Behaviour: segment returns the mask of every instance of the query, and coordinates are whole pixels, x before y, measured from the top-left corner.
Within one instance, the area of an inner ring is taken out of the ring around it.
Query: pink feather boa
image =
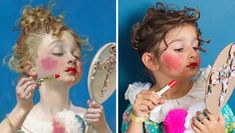
[[[59,120],[55,119],[53,121],[53,131],[51,132],[56,133],[65,133],[65,127],[64,126]]]
[[[169,111],[165,118],[164,123],[163,121],[163,125],[165,132],[166,133],[183,133],[185,131],[184,122],[185,124],[185,119],[187,115],[187,111],[184,109],[174,109],[170,111]]]

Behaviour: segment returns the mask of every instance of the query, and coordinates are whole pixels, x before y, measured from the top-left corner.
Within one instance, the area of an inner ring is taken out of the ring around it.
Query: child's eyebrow
[[[184,41],[182,40],[184,39],[180,38],[178,39],[174,39],[167,44],[168,46],[172,44],[172,43]]]
[[[49,48],[53,48],[59,45],[59,46],[62,46],[63,41],[61,40],[54,40],[56,41],[52,41],[49,45]],[[57,43],[58,45],[56,45]]]
[[[55,45],[57,43],[63,43],[63,41],[61,40],[55,40],[51,42],[50,45]]]
[[[184,38],[180,38],[176,39],[173,39],[170,43],[169,41],[168,46],[173,43],[176,42],[180,42],[184,41]],[[192,42],[198,41],[198,38],[196,37],[194,38],[193,38]]]

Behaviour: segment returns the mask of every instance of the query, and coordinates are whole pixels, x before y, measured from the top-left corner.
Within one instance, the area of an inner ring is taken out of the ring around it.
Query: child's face
[[[59,81],[64,81],[64,82],[69,84],[73,84],[77,83],[80,79],[82,72],[82,64],[80,58],[80,50],[76,43],[75,42],[73,37],[70,33],[65,31],[66,32],[62,32],[62,36],[59,38],[52,37],[52,35],[48,34],[45,35],[42,40],[38,48],[36,63],[36,67],[38,78],[41,78],[49,76],[54,74],[58,74],[61,76],[56,80]]]
[[[167,50],[163,51],[160,57],[159,66],[160,66],[159,70],[165,73],[178,78],[181,77],[191,77],[195,76],[199,68],[200,64],[200,54],[198,49],[199,45],[199,43],[196,30],[194,26],[188,24],[184,24],[184,25],[177,27],[176,28],[169,31],[166,35],[166,41],[168,45]],[[166,45],[162,42],[160,45],[161,49],[165,49]]]

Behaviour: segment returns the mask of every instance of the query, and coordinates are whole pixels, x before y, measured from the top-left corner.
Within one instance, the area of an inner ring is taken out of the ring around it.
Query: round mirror
[[[217,114],[221,112],[222,107],[226,104],[232,93],[235,85],[235,43],[231,43],[233,44],[228,45],[221,51],[216,60],[209,74],[206,87],[206,96],[205,100],[206,102],[206,106],[210,113]]]
[[[94,57],[91,64],[89,69],[88,80],[88,86],[89,94],[92,100],[94,100],[100,103],[102,103],[106,100],[111,96],[115,89],[116,83],[116,48],[115,43],[108,43],[106,44],[100,48]]]

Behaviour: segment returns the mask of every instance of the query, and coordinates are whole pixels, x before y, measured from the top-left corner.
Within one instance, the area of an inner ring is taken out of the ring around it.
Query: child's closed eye
[[[182,52],[183,50],[183,48],[176,48],[178,49],[174,49],[174,51],[178,52]]]
[[[52,53],[53,55],[58,56],[63,56],[65,54],[63,53],[59,53],[61,52],[57,53]]]

